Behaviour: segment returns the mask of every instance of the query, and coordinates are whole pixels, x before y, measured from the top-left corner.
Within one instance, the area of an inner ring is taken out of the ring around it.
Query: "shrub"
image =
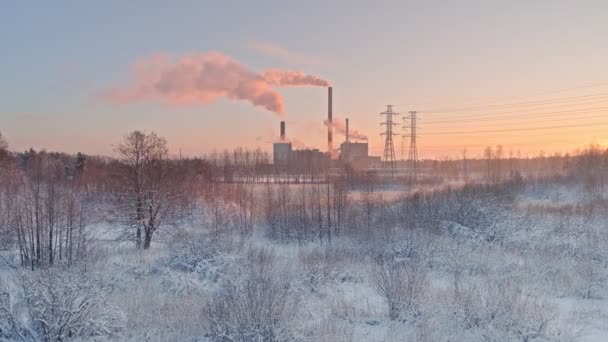
[[[377,291],[385,300],[388,306],[388,314],[391,320],[396,320],[402,318],[405,313],[412,317],[416,317],[420,315],[421,305],[421,300],[424,294],[424,289],[427,282],[427,276],[422,267],[410,261],[396,261],[393,259],[380,256],[375,258],[375,262],[372,269],[372,278],[373,284]]]
[[[276,268],[273,254],[263,250],[254,250],[249,254],[247,266],[250,270],[239,280],[227,280],[222,288],[214,295],[208,308],[209,337],[214,341],[240,341],[244,342],[259,341],[271,342],[276,341],[286,341],[292,338],[289,327],[289,323],[296,310],[296,302],[288,278],[285,274],[279,273]]]
[[[105,301],[109,290],[100,277],[87,273],[75,271],[65,271],[58,269],[48,269],[33,273],[23,273],[22,281],[25,315],[19,313],[15,302],[11,304],[9,295],[4,295],[3,316],[8,319],[12,328],[13,338],[19,337],[21,341],[66,341],[89,340],[100,338],[117,338],[123,327],[124,317],[111,305]]]

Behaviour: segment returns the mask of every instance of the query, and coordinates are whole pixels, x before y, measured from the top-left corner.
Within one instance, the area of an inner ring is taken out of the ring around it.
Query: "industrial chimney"
[[[328,126],[327,124],[328,130],[328,153],[330,157],[330,159],[333,155],[333,128],[332,107],[332,87],[328,87]]]
[[[345,120],[345,125],[346,127],[345,126],[346,133],[345,131],[346,135],[345,133],[346,139],[346,143],[349,143],[349,120],[347,117]]]
[[[282,142],[285,141],[285,121],[281,121],[280,124],[280,139]]]

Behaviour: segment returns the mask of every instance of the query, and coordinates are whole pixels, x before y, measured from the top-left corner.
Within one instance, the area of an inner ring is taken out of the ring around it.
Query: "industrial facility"
[[[327,151],[323,152],[318,149],[294,149],[291,142],[286,137],[286,124],[282,120],[280,124],[280,141],[273,143],[273,159],[275,167],[280,170],[287,171],[296,171],[319,170],[336,167],[347,167],[356,170],[363,170],[380,167],[382,157],[369,155],[369,148],[367,142],[351,142],[349,138],[349,119],[346,117],[346,123],[345,140],[337,151],[333,149],[333,91],[332,87],[328,87],[328,109],[326,126],[328,130],[327,135]]]

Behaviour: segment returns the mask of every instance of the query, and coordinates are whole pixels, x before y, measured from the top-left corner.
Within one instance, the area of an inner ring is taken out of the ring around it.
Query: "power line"
[[[481,140],[467,141],[462,143],[463,146],[470,147],[483,147],[493,145],[502,145],[506,147],[510,146],[527,145],[537,145],[538,141],[534,139],[528,140],[497,140]],[[437,144],[427,143],[424,148],[425,150],[453,148],[455,147],[453,143],[451,144]],[[544,140],[543,143],[559,143],[572,142],[578,139],[573,138],[566,139],[559,138],[559,139]],[[554,134],[550,136],[557,137]]]
[[[524,143],[515,143],[503,144],[499,143],[495,144],[490,143],[486,144],[463,144],[468,148],[475,148],[486,147],[496,145],[501,145],[505,148],[509,148],[527,146],[533,146],[536,144],[533,142],[526,142]],[[455,148],[451,151],[457,151],[459,147],[444,145],[442,146],[431,146],[423,148],[427,152],[434,152],[432,153],[440,152],[449,148]],[[552,140],[551,143],[566,143],[570,141],[558,140]]]
[[[507,131],[505,132],[494,132],[494,135],[491,137],[483,137],[480,135],[468,137],[467,141],[474,142],[499,141],[510,141],[509,138],[514,138],[519,139],[521,135],[512,134],[513,131]],[[562,134],[555,131],[548,130],[543,133],[538,134],[526,133],[525,137],[528,138],[554,137]],[[424,140],[431,144],[438,142],[446,142],[444,137],[441,134],[433,136],[428,137]],[[592,131],[585,129],[584,132],[590,134],[603,134],[605,130],[598,127],[599,131]],[[584,127],[572,127],[572,132],[580,128],[586,128]],[[536,130],[539,132],[544,132],[541,130]]]
[[[550,148],[554,147],[553,144],[569,142],[571,144],[585,144],[590,141],[597,141],[597,139],[590,138],[585,140],[576,138],[570,138],[566,140],[559,140],[559,135],[558,134],[550,136],[556,139],[544,138],[541,144],[538,140],[531,139],[523,141],[519,140],[503,139],[491,139],[479,141],[480,140],[463,140],[460,145],[468,147],[483,146],[491,146],[498,145],[515,147],[513,146],[538,146],[541,148]],[[453,149],[459,145],[449,144],[444,141],[426,142],[424,149]]]
[[[502,101],[513,101],[523,99],[532,99],[537,98],[543,96],[555,94],[562,93],[570,91],[583,89],[603,87],[608,86],[608,82],[599,82],[595,83],[591,83],[570,87],[535,93],[530,95],[511,97],[508,99],[501,99],[503,100],[496,99],[492,99],[486,100],[478,98],[471,101],[467,104],[463,104],[455,105],[452,107],[447,107],[447,109],[454,108],[458,108],[466,106],[472,106],[476,103],[483,104],[484,100],[486,102],[494,103]]]
[[[586,134],[606,134],[606,129],[601,127],[605,123],[598,123],[596,127],[589,128],[585,128],[583,131]],[[553,136],[557,133],[549,131],[544,132],[540,131],[538,133],[534,132],[526,133],[526,137],[534,137]],[[508,131],[504,132],[495,132],[495,136],[504,136],[502,137],[518,136],[512,134],[513,131]],[[569,126],[565,128],[572,127],[572,132],[577,132],[581,131],[579,128],[582,128],[586,126],[579,127],[575,126]],[[439,139],[444,139],[439,135],[435,135],[437,136],[428,137],[429,140],[434,138]],[[436,131],[431,133],[443,134],[443,131]],[[486,140],[488,138],[479,136],[478,138],[482,140]],[[490,129],[493,127],[487,127],[480,130]],[[504,129],[508,129],[506,126]],[[584,124],[589,124],[588,122]]]
[[[588,114],[589,110],[582,110],[578,111],[570,111],[550,112],[534,114],[517,115],[513,115],[500,117],[491,117],[473,118],[469,118],[446,120],[442,120],[428,121],[426,122],[432,124],[439,123],[451,123],[468,122],[491,121],[510,120],[516,118],[520,119],[523,118],[555,117],[562,117],[564,116],[571,117],[572,114]],[[599,110],[593,112],[595,113],[603,113],[608,112],[608,107],[604,110]]]
[[[580,119],[597,119],[606,118],[606,116],[596,115],[589,116],[569,116],[566,118],[557,118],[543,119],[540,121],[524,121],[518,120],[517,123],[520,124],[541,123],[555,121],[582,120]],[[474,123],[480,121],[497,121],[510,120],[513,118],[509,117],[507,118],[498,118],[490,120],[462,120],[456,121],[444,122],[445,124],[449,124]],[[497,122],[496,124],[506,125],[504,122]],[[483,125],[495,123],[493,122],[489,122]],[[539,117],[529,117],[532,119],[535,119]],[[557,116],[564,116],[562,115],[554,115]]]
[[[576,125],[563,125],[551,126],[528,128],[519,128],[511,129],[491,130],[469,131],[447,132],[429,132],[424,134],[435,135],[463,134],[493,133],[504,132],[529,131],[550,129],[565,128],[586,127],[595,126],[599,125],[604,126],[608,125],[605,121],[604,123],[595,123]]]
[[[471,111],[489,109],[506,108],[528,106],[538,104],[550,104],[554,103],[557,104],[565,102],[571,102],[574,100],[589,98],[605,98],[608,94],[608,93],[597,93],[593,94],[570,97],[551,99],[540,100],[534,101],[530,101],[511,103],[495,105],[477,106],[466,107],[446,108],[437,108],[433,109],[425,110],[426,113],[441,113],[450,112]]]
[[[518,138],[522,135],[515,135],[511,133],[529,132],[538,131],[546,134],[524,134],[528,138],[545,135],[555,136],[559,134],[561,139],[551,143],[559,144],[566,143],[570,140],[563,139],[562,133],[547,133],[547,131],[559,129],[572,129],[587,127],[603,127],[608,126],[608,122],[583,123],[579,120],[592,119],[605,119],[608,108],[606,104],[608,93],[604,92],[577,96],[499,104],[449,108],[429,110],[437,114],[470,111],[474,113],[453,114],[457,117],[437,117],[426,122],[432,124],[443,124],[475,123],[475,130],[427,132],[433,142],[433,136],[456,135],[461,134],[472,135],[488,133],[496,135],[489,140],[504,140],[499,143],[515,146],[522,146],[535,145],[534,141],[523,142]],[[412,123],[409,128],[414,127],[410,135],[410,155],[407,160],[417,160],[417,153],[415,140],[416,134],[416,123]],[[520,125],[540,124],[533,127],[513,128],[505,127],[505,123],[513,127],[515,121]],[[439,146],[428,146],[430,150],[438,150],[449,148],[449,144],[445,146],[438,140]],[[486,145],[490,142],[486,139],[478,142],[479,146]],[[546,123],[560,121],[561,124],[551,125]],[[490,113],[475,113],[483,110]],[[594,131],[593,128],[585,130],[585,132]],[[497,138],[497,136],[504,136],[504,138]],[[405,120],[412,117],[403,118]]]
[[[507,112],[497,112],[480,114],[460,115],[455,119],[432,119],[426,122],[434,123],[435,122],[453,121],[461,119],[484,119],[484,118],[489,120],[502,117],[524,117],[543,116],[547,114],[572,113],[576,113],[594,111],[602,111],[608,109],[605,105],[601,107],[591,107],[574,109],[554,111],[545,111],[537,112],[541,109],[536,109],[530,112],[536,112],[538,113],[534,113],[513,115],[503,115],[506,114],[519,113],[524,112],[528,112],[527,110],[523,110]]]

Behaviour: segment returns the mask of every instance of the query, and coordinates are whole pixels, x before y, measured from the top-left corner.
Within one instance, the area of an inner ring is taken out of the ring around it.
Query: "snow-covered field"
[[[104,297],[87,318],[110,332],[99,338],[126,341],[607,341],[608,331],[608,212],[602,196],[590,198],[576,186],[548,183],[526,184],[512,188],[444,190],[417,198],[396,196],[392,192],[370,208],[359,195],[350,204],[342,231],[330,240],[281,238],[272,238],[263,219],[256,220],[253,231],[246,234],[228,224],[213,231],[208,211],[197,213],[147,250],[136,250],[131,243],[109,241],[117,222],[103,222],[91,227],[97,242],[92,245],[87,260],[77,267],[48,269],[45,280],[55,284],[59,299],[67,296],[66,291],[82,291],[81,287],[71,287],[66,283],[83,280],[71,273],[89,274],[99,286],[91,293]],[[0,340],[30,340],[26,329],[31,325],[23,283],[35,286],[36,272],[20,268],[15,250],[2,253],[0,292],[4,289],[3,311],[0,317]],[[226,218],[236,216],[233,204],[227,203],[220,209]],[[369,227],[361,222],[367,214],[372,215]],[[10,313],[19,332],[11,331]],[[58,278],[58,274],[67,274],[67,281]]]

